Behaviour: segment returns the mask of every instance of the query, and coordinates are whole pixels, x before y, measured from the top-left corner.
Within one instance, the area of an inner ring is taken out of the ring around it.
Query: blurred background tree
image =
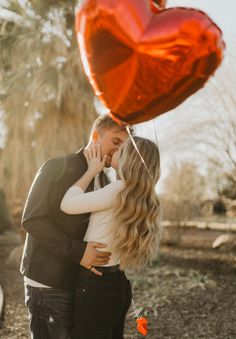
[[[235,218],[236,216],[234,209],[236,198],[236,114],[235,116],[236,106],[235,89],[236,83],[235,75],[236,67],[234,62],[236,55],[236,50],[229,51],[226,59],[224,62],[224,69],[219,72],[218,77],[211,79],[211,86],[206,87],[202,94],[205,110],[209,113],[209,118],[203,123],[196,126],[188,133],[192,135],[191,139],[194,152],[199,159],[200,163],[208,163],[208,174],[207,183],[217,195],[214,205],[214,213],[222,216],[226,214]]]
[[[174,125],[172,135],[169,135],[170,146],[162,152],[171,154],[171,162],[177,163],[177,168],[169,166],[171,170],[168,172],[164,190],[165,213],[164,217],[169,220],[180,220],[182,212],[184,220],[189,218],[211,220],[225,220],[229,216],[231,223],[236,221],[236,103],[235,92],[236,80],[235,76],[236,68],[234,61],[236,56],[236,50],[234,48],[228,50],[222,67],[218,70],[216,75],[212,78],[204,89],[197,94],[193,100],[179,108],[179,114],[177,117],[178,109],[173,114],[172,124]],[[192,181],[191,176],[199,176],[199,171],[204,178],[203,184],[196,184],[196,188],[192,192],[192,188],[196,180]],[[181,159],[186,163],[192,164],[192,170],[186,171],[189,166],[179,165]],[[201,200],[195,195],[199,193],[199,188],[201,188],[202,194]],[[194,199],[195,196],[200,204],[196,209]],[[197,173],[194,174],[193,168],[198,169]],[[185,209],[188,204],[190,209],[188,212]],[[186,197],[186,205],[184,201],[184,194]],[[183,110],[181,120],[181,108]],[[171,125],[166,127],[171,129]],[[174,200],[174,195],[176,198],[176,203]]]
[[[1,156],[0,178],[1,186],[6,194],[14,215],[18,221],[30,185],[37,169],[46,159],[72,152],[85,145],[88,140],[89,131],[96,114],[93,103],[93,94],[81,64],[79,54],[74,27],[74,14],[76,1],[35,0],[29,1],[2,0],[0,4],[0,109],[3,113],[4,124],[6,129],[6,135]]]
[[[198,169],[196,165],[191,162],[184,162],[177,164],[173,163],[166,178],[164,182],[164,193],[162,194],[163,214],[164,220],[175,221],[179,222],[182,221],[192,220],[196,218],[201,216],[202,212],[201,206],[204,200],[206,191],[206,187],[205,178],[200,174]]]

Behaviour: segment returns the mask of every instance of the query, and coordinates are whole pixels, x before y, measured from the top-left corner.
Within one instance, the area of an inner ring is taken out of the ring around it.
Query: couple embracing
[[[160,168],[160,160],[158,146],[148,139],[133,137],[139,152],[136,149],[125,128],[116,124],[108,115],[102,115],[94,122],[88,146],[74,154],[49,160],[41,166],[33,182],[25,206],[22,219],[22,226],[27,233],[20,271],[24,274],[25,300],[29,312],[30,332],[32,339],[122,339],[126,314],[131,304],[132,292],[130,283],[125,274],[125,270],[139,271],[156,255],[160,231],[160,210],[159,201],[155,191],[155,186],[159,178]],[[110,182],[103,169],[111,166],[116,170],[117,180]]]

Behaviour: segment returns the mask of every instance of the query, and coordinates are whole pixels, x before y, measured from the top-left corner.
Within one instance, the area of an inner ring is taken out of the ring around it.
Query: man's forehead
[[[109,134],[113,134],[115,136],[124,139],[122,138],[126,138],[128,137],[128,133],[125,129],[121,129],[118,127],[114,127],[110,129],[107,131],[111,133]]]

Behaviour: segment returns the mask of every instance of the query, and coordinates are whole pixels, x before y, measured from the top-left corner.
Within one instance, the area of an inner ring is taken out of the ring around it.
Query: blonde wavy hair
[[[113,206],[113,224],[112,228],[114,236],[114,244],[115,251],[120,259],[120,268],[125,269],[138,271],[151,261],[156,255],[159,243],[160,235],[160,203],[157,195],[155,191],[155,186],[160,176],[160,158],[158,146],[150,140],[135,136],[133,138],[142,157],[147,167],[145,167],[138,153],[133,144],[131,139],[128,139],[123,145],[120,151],[119,168],[119,175],[125,185],[123,189],[118,194]]]

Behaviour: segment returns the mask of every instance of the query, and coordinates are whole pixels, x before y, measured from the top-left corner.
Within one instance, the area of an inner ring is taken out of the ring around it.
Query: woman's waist
[[[119,264],[117,264],[113,265],[93,266],[94,267],[99,271],[105,274],[108,274],[117,272],[121,272]],[[82,266],[80,266],[78,270],[78,274],[82,273],[93,273],[90,270]]]
[[[96,269],[102,273],[102,275],[97,275],[93,272],[81,266],[77,272],[76,279],[76,286],[78,286],[85,281],[94,281],[98,282],[98,284],[106,282],[114,284],[118,283],[118,285],[121,280],[127,279],[126,278],[124,271],[120,270],[120,269],[119,265],[115,265],[111,266],[94,266]]]
[[[83,240],[87,242],[98,242],[103,244],[107,246],[106,247],[97,249],[98,251],[103,252],[109,252],[111,253],[109,262],[107,262],[109,263],[103,266],[106,267],[107,267],[116,265],[120,263],[120,258],[117,256],[116,251],[112,244],[112,240],[110,237],[106,237],[96,236],[94,233],[92,236],[92,234],[89,236],[85,236]]]

